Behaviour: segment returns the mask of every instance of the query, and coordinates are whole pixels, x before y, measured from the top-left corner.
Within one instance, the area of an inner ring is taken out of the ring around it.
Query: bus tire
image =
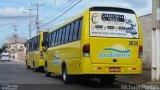
[[[62,64],[62,76],[64,84],[71,84],[71,76],[69,75],[67,75],[67,71],[65,63],[63,66]]]
[[[44,67],[45,75],[47,77],[51,77],[51,72],[48,71],[48,69],[47,62]]]
[[[35,67],[35,62],[33,62],[33,70],[36,72],[40,71],[38,70],[40,69]]]
[[[44,67],[45,66],[40,66],[39,69],[40,72],[45,72]]]
[[[100,76],[99,80],[100,78],[100,83],[101,85],[105,85],[109,86],[113,85],[113,84],[115,80],[115,75],[102,75],[104,76]]]
[[[39,71],[39,68],[34,67],[34,71],[37,72]]]
[[[27,59],[26,62],[27,69],[30,69],[30,67],[27,62]]]
[[[27,69],[30,69],[30,66],[27,65]]]

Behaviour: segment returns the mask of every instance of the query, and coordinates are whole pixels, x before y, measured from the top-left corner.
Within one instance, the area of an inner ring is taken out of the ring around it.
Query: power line
[[[59,18],[57,18],[51,22],[55,21],[56,22],[68,19],[74,16],[69,16],[71,17],[67,17],[60,20],[54,21],[57,19]],[[85,5],[84,5],[79,8],[83,7],[90,2],[91,1],[87,1],[85,4]],[[79,3],[81,2],[79,2],[77,3],[72,7],[71,8],[71,9],[76,5]],[[31,31],[32,33],[35,29],[35,28]],[[28,34],[26,37],[28,37],[30,35]],[[68,12],[70,10],[69,8]],[[59,9],[60,9],[60,8],[59,7]],[[42,25],[42,27],[43,27],[43,26]]]
[[[72,16],[70,17],[64,18],[60,20],[59,21],[68,19],[72,17],[74,16]],[[37,28],[35,26],[34,29],[31,30],[31,33]],[[27,38],[30,34],[27,34],[26,36]],[[52,29],[50,28],[44,28],[47,29]],[[57,20],[56,22],[58,22]]]
[[[68,17],[64,18],[63,18],[59,20],[55,20],[54,22],[58,22],[64,20],[69,19],[75,15],[71,16]],[[90,2],[90,0],[89,0],[82,6],[78,8],[83,8],[84,6]]]
[[[79,1],[68,9],[63,13],[58,16],[49,22],[39,27],[42,27],[47,25],[51,23],[55,20],[61,17],[62,16],[74,7],[82,1],[83,0],[79,0]]]
[[[69,19],[73,17],[75,15],[71,16],[68,17],[64,18],[63,18],[59,20],[54,20],[54,22],[60,22],[60,21]],[[86,6],[86,4],[87,4],[91,1],[89,0],[86,2],[85,3],[85,4],[78,8],[82,8]]]
[[[31,26],[32,20],[31,21],[32,17],[32,11],[36,9],[26,9],[24,10],[29,10],[29,15],[30,19],[29,24],[29,33],[30,33],[29,37],[31,38],[32,32],[31,34],[32,24]]]
[[[31,31],[31,33],[37,28],[35,26]],[[25,37],[28,37],[30,34],[29,32]]]
[[[49,14],[44,18],[42,20],[46,18],[47,18],[52,15],[53,16],[52,14],[54,13],[58,13],[56,15],[63,10],[67,8],[65,7],[68,7],[72,5],[74,3],[72,2],[68,2],[64,4],[63,7],[58,8]],[[75,1],[77,0],[73,0]]]

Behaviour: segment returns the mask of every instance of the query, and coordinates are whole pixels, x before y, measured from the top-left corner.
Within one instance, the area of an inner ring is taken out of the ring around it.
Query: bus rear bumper
[[[104,64],[93,64],[87,66],[89,67],[86,68],[82,68],[81,70],[81,74],[114,74],[118,75],[127,74],[142,74],[142,60],[138,60],[137,64],[135,65],[114,65],[110,64],[112,65]]]

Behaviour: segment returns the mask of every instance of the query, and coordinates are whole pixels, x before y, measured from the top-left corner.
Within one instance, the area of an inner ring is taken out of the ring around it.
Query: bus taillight
[[[143,46],[139,46],[139,58],[142,58],[143,56]]]
[[[83,56],[85,57],[89,57],[90,55],[90,44],[85,44],[83,47]]]

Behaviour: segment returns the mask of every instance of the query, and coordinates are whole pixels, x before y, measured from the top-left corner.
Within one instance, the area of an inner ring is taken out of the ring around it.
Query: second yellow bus
[[[44,55],[44,48],[42,46],[42,42],[45,41],[46,41],[48,33],[49,32],[40,32],[38,35],[32,38],[27,41],[27,45],[25,46],[27,46],[26,61],[26,65],[28,69],[33,68],[35,72],[36,71],[39,71],[44,69],[44,59],[43,61]]]

